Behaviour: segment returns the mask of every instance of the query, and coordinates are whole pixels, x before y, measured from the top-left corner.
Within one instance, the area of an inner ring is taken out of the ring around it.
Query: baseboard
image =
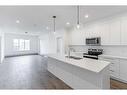
[[[37,54],[43,57],[47,57],[47,54]]]
[[[116,80],[120,82],[127,83],[127,81],[114,77],[111,77],[111,79]]]
[[[11,55],[6,55],[5,58],[12,57],[20,56],[33,55],[38,55],[38,53],[31,53],[27,54],[23,54]]]

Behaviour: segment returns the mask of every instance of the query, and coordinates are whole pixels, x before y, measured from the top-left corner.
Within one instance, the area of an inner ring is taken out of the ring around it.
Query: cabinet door
[[[113,58],[111,58],[99,57],[99,61],[100,60],[111,62],[109,70],[110,70],[110,76],[114,78],[115,76],[115,78],[119,78],[119,59]]]
[[[94,37],[100,37],[100,23],[95,23],[93,27],[93,34],[92,32],[93,36]]]
[[[111,64],[110,65],[110,74],[112,77],[119,78],[119,59],[110,59]]]
[[[127,81],[127,60],[120,60],[120,79]]]
[[[120,28],[121,23],[120,25],[120,19],[114,19],[110,21],[109,24],[110,37],[110,41],[109,44],[112,45],[120,45],[120,33],[121,35],[120,31],[121,33]]]
[[[127,45],[127,17],[122,17],[121,20],[121,45]]]
[[[101,44],[104,45],[109,45],[109,36],[110,38],[109,33],[109,23],[108,22],[104,22],[100,24],[100,30],[101,40]]]
[[[85,32],[86,30],[85,34],[85,38],[89,38],[93,37],[93,25],[88,25],[86,26],[85,27]]]
[[[100,37],[99,28],[100,28],[99,23],[95,23],[97,24],[94,24],[87,26],[86,32],[88,33],[86,34],[88,38],[96,37]]]

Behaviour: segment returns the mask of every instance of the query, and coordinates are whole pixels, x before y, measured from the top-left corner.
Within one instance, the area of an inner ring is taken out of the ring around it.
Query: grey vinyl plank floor
[[[37,55],[26,55],[28,56],[23,56],[11,57],[5,58],[4,62],[1,64],[0,65],[0,89],[71,89],[71,88],[59,79],[47,71],[47,58]]]

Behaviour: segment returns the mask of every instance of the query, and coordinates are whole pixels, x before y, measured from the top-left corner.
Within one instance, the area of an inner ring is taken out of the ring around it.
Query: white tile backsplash
[[[104,46],[85,46],[81,45],[83,46],[77,45],[78,46],[74,45],[76,46],[71,46],[77,51],[82,51],[87,52],[88,48],[102,48],[104,50],[103,54],[110,55],[118,56],[127,57],[127,46],[110,46],[112,45]]]
[[[127,46],[103,46],[104,52],[104,54],[112,55],[119,56],[127,57]]]

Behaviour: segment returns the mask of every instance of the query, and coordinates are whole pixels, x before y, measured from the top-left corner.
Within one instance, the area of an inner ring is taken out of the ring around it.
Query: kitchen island
[[[63,55],[57,54],[51,54],[49,55],[48,56],[48,71],[50,72],[63,81],[72,88],[75,89],[109,89],[110,87],[110,81],[109,70],[109,66],[110,62],[97,60],[93,59],[84,58],[82,59],[78,59],[68,58]]]

